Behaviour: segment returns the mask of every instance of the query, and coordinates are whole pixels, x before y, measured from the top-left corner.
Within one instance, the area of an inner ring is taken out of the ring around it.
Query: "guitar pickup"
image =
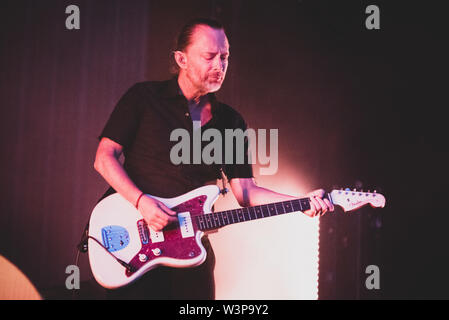
[[[182,237],[183,238],[193,237],[195,235],[191,217],[189,212],[182,212],[178,214],[178,218]]]
[[[143,220],[139,220],[137,223],[140,239],[143,245],[148,244],[150,236],[149,235],[149,230],[146,222],[142,219]]]

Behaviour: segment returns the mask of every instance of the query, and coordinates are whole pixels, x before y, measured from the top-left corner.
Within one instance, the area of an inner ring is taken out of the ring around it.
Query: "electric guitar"
[[[220,189],[214,185],[208,185],[191,191],[183,195],[173,198],[163,198],[147,195],[163,203],[169,208],[177,213],[177,221],[166,226],[162,231],[156,232],[148,227],[140,212],[128,201],[117,193],[110,195],[98,203],[91,214],[88,233],[89,259],[93,274],[98,283],[104,287],[112,289],[124,286],[134,281],[147,272],[161,265],[180,268],[198,266],[206,260],[206,251],[200,240],[205,232],[223,227],[231,224],[259,219],[294,212],[310,210],[310,199],[306,198],[291,200],[269,204],[211,213],[212,206],[220,194]],[[334,190],[324,196],[335,205],[341,206],[345,212],[351,211],[368,204],[374,207],[385,207],[385,197],[378,193],[370,193],[346,190]]]

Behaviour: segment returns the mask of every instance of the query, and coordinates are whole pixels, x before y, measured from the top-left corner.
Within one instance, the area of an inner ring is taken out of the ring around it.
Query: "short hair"
[[[214,19],[206,18],[197,18],[190,21],[182,27],[180,31],[177,35],[174,42],[173,48],[170,53],[170,72],[173,74],[179,74],[179,68],[174,57],[174,51],[183,51],[190,45],[192,41],[192,37],[196,27],[200,25],[208,26],[214,29],[220,29],[224,30],[224,26],[218,21]]]

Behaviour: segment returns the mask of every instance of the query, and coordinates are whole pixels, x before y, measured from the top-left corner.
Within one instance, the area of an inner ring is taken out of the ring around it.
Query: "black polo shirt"
[[[190,147],[191,159],[193,151],[193,125],[186,98],[182,95],[176,76],[170,80],[164,81],[151,81],[136,83],[122,96],[109,118],[99,138],[106,137],[123,146],[124,150],[124,167],[131,179],[143,192],[162,197],[174,197],[221,178],[220,168],[222,168],[228,179],[237,178],[253,178],[252,166],[248,162],[248,141],[245,139],[245,164],[225,164],[225,129],[238,129],[246,130],[247,126],[241,115],[231,107],[218,101],[213,93],[208,95],[211,102],[212,119],[200,128],[202,132],[209,128],[218,129],[222,134],[222,164],[192,164],[184,164],[174,165],[170,159],[170,149],[180,141],[170,141],[170,135],[174,129],[184,128],[189,132],[191,139]],[[111,187],[104,196],[115,192]],[[236,147],[234,142],[234,159],[236,154]],[[210,142],[201,142],[203,147]]]

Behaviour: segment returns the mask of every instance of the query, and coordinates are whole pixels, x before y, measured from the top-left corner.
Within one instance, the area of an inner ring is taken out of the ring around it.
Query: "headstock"
[[[373,193],[369,192],[357,191],[355,190],[357,189],[351,190],[348,187],[344,190],[333,190],[330,194],[331,199],[333,204],[341,206],[345,212],[351,211],[359,208],[369,203],[372,207],[384,207],[386,201],[384,195],[380,194],[375,191]]]

